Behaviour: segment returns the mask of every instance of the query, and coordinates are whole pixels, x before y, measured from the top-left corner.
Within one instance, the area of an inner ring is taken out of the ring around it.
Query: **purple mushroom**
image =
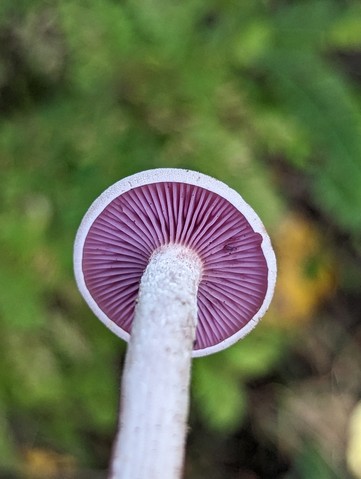
[[[113,454],[111,478],[143,479],[180,478],[182,471],[188,409],[191,357],[207,355],[226,348],[247,334],[267,310],[273,294],[276,277],[276,260],[269,238],[259,218],[237,193],[224,184],[201,173],[178,169],[155,169],[136,174],[118,182],[105,191],[93,204],[85,215],[77,234],[74,251],[75,276],[80,290],[91,309],[113,332],[129,342],[123,374],[119,427]]]

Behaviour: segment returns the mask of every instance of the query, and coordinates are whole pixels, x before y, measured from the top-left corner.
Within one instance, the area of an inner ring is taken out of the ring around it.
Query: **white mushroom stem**
[[[154,253],[143,275],[123,373],[119,428],[119,432],[114,446],[111,479],[179,479],[182,474],[189,403],[189,390],[191,361],[197,318],[197,292],[202,273],[202,262],[195,252],[183,246],[173,244],[164,247]]]

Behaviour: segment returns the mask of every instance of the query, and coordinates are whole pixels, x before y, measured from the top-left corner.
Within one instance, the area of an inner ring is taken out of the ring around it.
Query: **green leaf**
[[[198,410],[205,424],[211,429],[222,431],[227,431],[234,430],[241,425],[243,417],[246,411],[247,401],[246,395],[237,377],[230,369],[220,367],[218,362],[218,367],[214,368],[210,363],[215,362],[205,359],[197,360],[197,362],[193,369],[193,391],[194,399],[198,406]]]

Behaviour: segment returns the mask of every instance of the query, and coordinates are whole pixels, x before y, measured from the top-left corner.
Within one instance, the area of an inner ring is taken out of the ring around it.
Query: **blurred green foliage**
[[[106,452],[97,443],[99,436],[109,445],[116,423],[120,361],[124,346],[91,315],[78,294],[72,275],[72,245],[77,226],[90,203],[111,183],[136,171],[156,167],[188,167],[215,176],[237,189],[259,214],[271,232],[276,229],[288,205],[274,166],[280,162],[307,179],[311,204],[358,245],[361,229],[361,137],[360,90],[356,80],[342,68],[340,52],[361,52],[361,9],[359,1],[314,0],[289,2],[272,0],[154,2],[98,0],[2,0],[0,7],[0,154],[1,176],[0,207],[0,466],[16,469],[21,463],[21,448],[34,444],[69,453],[92,467],[105,467]],[[247,382],[262,377],[274,369],[285,354],[288,344],[282,331],[266,326],[257,330],[239,344],[218,355],[194,361],[193,391],[194,407],[208,428],[229,433],[240,425],[248,409]],[[296,477],[312,477],[304,465]],[[318,460],[312,452],[304,452],[311,462]]]

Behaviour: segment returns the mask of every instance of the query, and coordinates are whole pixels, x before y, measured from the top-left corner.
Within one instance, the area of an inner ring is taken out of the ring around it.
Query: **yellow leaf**
[[[57,477],[65,477],[75,471],[76,463],[75,459],[70,455],[63,455],[50,450],[38,448],[29,448],[24,450],[24,474],[26,478],[49,479]]]
[[[347,464],[350,470],[356,478],[361,478],[361,400],[356,406],[353,411],[350,418],[348,437],[348,443],[346,452],[346,456]]]
[[[334,290],[336,274],[335,262],[317,227],[311,222],[302,216],[293,214],[287,217],[282,223],[274,238],[274,244],[277,256],[278,266],[278,276],[274,299],[267,316],[270,321],[282,326],[293,326],[310,321],[320,305]]]

